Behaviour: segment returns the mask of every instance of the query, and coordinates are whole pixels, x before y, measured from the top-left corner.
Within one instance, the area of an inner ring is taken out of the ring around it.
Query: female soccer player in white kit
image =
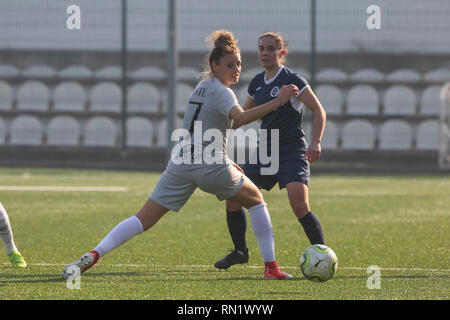
[[[282,87],[277,98],[266,104],[244,111],[239,105],[235,95],[229,86],[238,82],[241,69],[240,51],[232,33],[225,30],[213,32],[207,39],[212,47],[208,57],[209,65],[208,76],[197,85],[189,100],[189,105],[185,112],[183,128],[191,134],[186,136],[188,147],[182,151],[193,151],[190,156],[194,157],[197,151],[212,143],[208,141],[200,141],[193,139],[198,136],[202,137],[207,130],[218,130],[223,137],[215,151],[214,159],[222,160],[208,165],[204,160],[178,163],[173,156],[146,203],[137,214],[121,222],[91,251],[85,254],[77,261],[70,264],[63,270],[62,277],[66,280],[74,272],[72,266],[80,267],[80,272],[86,271],[96,263],[98,259],[137,235],[149,229],[169,210],[177,211],[181,209],[197,187],[206,192],[216,195],[219,200],[231,199],[249,210],[252,226],[266,267],[264,275],[264,279],[288,279],[293,277],[280,270],[275,260],[273,232],[268,211],[262,195],[256,186],[243,174],[241,169],[226,155],[226,130],[231,129],[232,120],[239,125],[244,125],[262,117],[271,111],[286,103],[292,97],[298,94],[298,89],[294,84]],[[200,123],[202,132],[194,132]]]

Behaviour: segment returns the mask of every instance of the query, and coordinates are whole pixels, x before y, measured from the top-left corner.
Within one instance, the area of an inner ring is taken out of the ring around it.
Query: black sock
[[[325,246],[325,241],[324,236],[321,225],[317,217],[310,211],[302,218],[298,219],[301,224],[302,225],[307,236],[311,244],[324,244]]]
[[[247,251],[246,237],[246,233],[247,223],[245,210],[242,208],[237,211],[231,211],[227,210],[227,221],[229,232],[236,250],[239,250],[245,252]]]

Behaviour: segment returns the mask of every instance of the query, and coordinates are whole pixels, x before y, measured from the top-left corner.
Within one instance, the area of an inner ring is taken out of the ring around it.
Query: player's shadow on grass
[[[250,277],[248,276],[243,276],[241,277],[237,276],[233,278],[224,278],[208,279],[211,281],[237,281],[242,280],[242,281],[246,280],[261,281],[268,282],[275,281],[279,281],[277,280],[267,280],[261,275],[259,276]],[[306,279],[301,277],[297,277],[293,276],[293,278],[288,280],[281,280],[282,282],[299,281],[303,281],[308,279]]]
[[[133,276],[142,276],[147,275],[147,273],[139,272],[89,272],[81,274],[81,278],[88,278],[93,277],[91,278],[100,277],[114,277]]]
[[[16,283],[43,283],[58,282],[62,282],[66,281],[58,274],[0,274],[0,278],[6,278],[9,280],[0,280],[0,286],[5,286],[9,284]],[[90,273],[82,274],[81,279],[90,277],[117,276],[123,277],[124,276],[141,276],[145,274],[138,272],[109,272],[107,273]]]
[[[0,286],[4,285],[3,286],[14,283],[41,283],[56,282],[61,280],[61,277],[58,278],[57,275],[53,274],[2,274],[1,273],[0,278],[6,278],[9,280],[0,280]]]
[[[201,270],[168,270],[160,271],[152,270],[148,272],[141,274],[150,277],[156,277],[156,279],[146,279],[146,281],[153,282],[169,281],[178,282],[202,282],[209,281],[213,282],[224,281],[246,281],[250,280],[259,281],[269,281],[264,278],[262,274],[258,275],[250,275],[243,271],[240,274],[234,273],[231,276],[228,271],[208,270],[205,269]],[[302,277],[298,277],[294,276],[292,280],[307,280]],[[199,278],[195,277],[199,274]],[[182,277],[181,279],[176,277]]]
[[[414,279],[435,278],[444,278],[442,279],[450,278],[450,274],[445,274],[425,275],[383,275],[383,274],[379,277],[382,279]],[[362,276],[335,276],[334,279],[366,279],[368,278],[367,274]]]

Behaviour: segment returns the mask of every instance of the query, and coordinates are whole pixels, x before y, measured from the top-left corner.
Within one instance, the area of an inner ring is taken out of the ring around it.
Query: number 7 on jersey
[[[197,119],[200,112],[201,108],[203,104],[204,103],[192,101],[189,101],[189,105],[195,105],[196,107],[190,127],[189,131],[192,136],[194,129],[194,123]]]

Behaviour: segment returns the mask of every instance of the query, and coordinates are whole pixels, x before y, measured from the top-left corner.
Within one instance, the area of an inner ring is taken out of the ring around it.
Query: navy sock
[[[307,236],[311,244],[324,244],[325,246],[325,241],[324,236],[321,225],[317,217],[310,211],[302,218],[298,219],[302,226],[303,226],[305,233]]]
[[[239,250],[245,252],[247,251],[246,237],[246,233],[247,223],[245,210],[242,208],[237,211],[226,211],[227,215],[227,221],[229,232],[236,250]]]

